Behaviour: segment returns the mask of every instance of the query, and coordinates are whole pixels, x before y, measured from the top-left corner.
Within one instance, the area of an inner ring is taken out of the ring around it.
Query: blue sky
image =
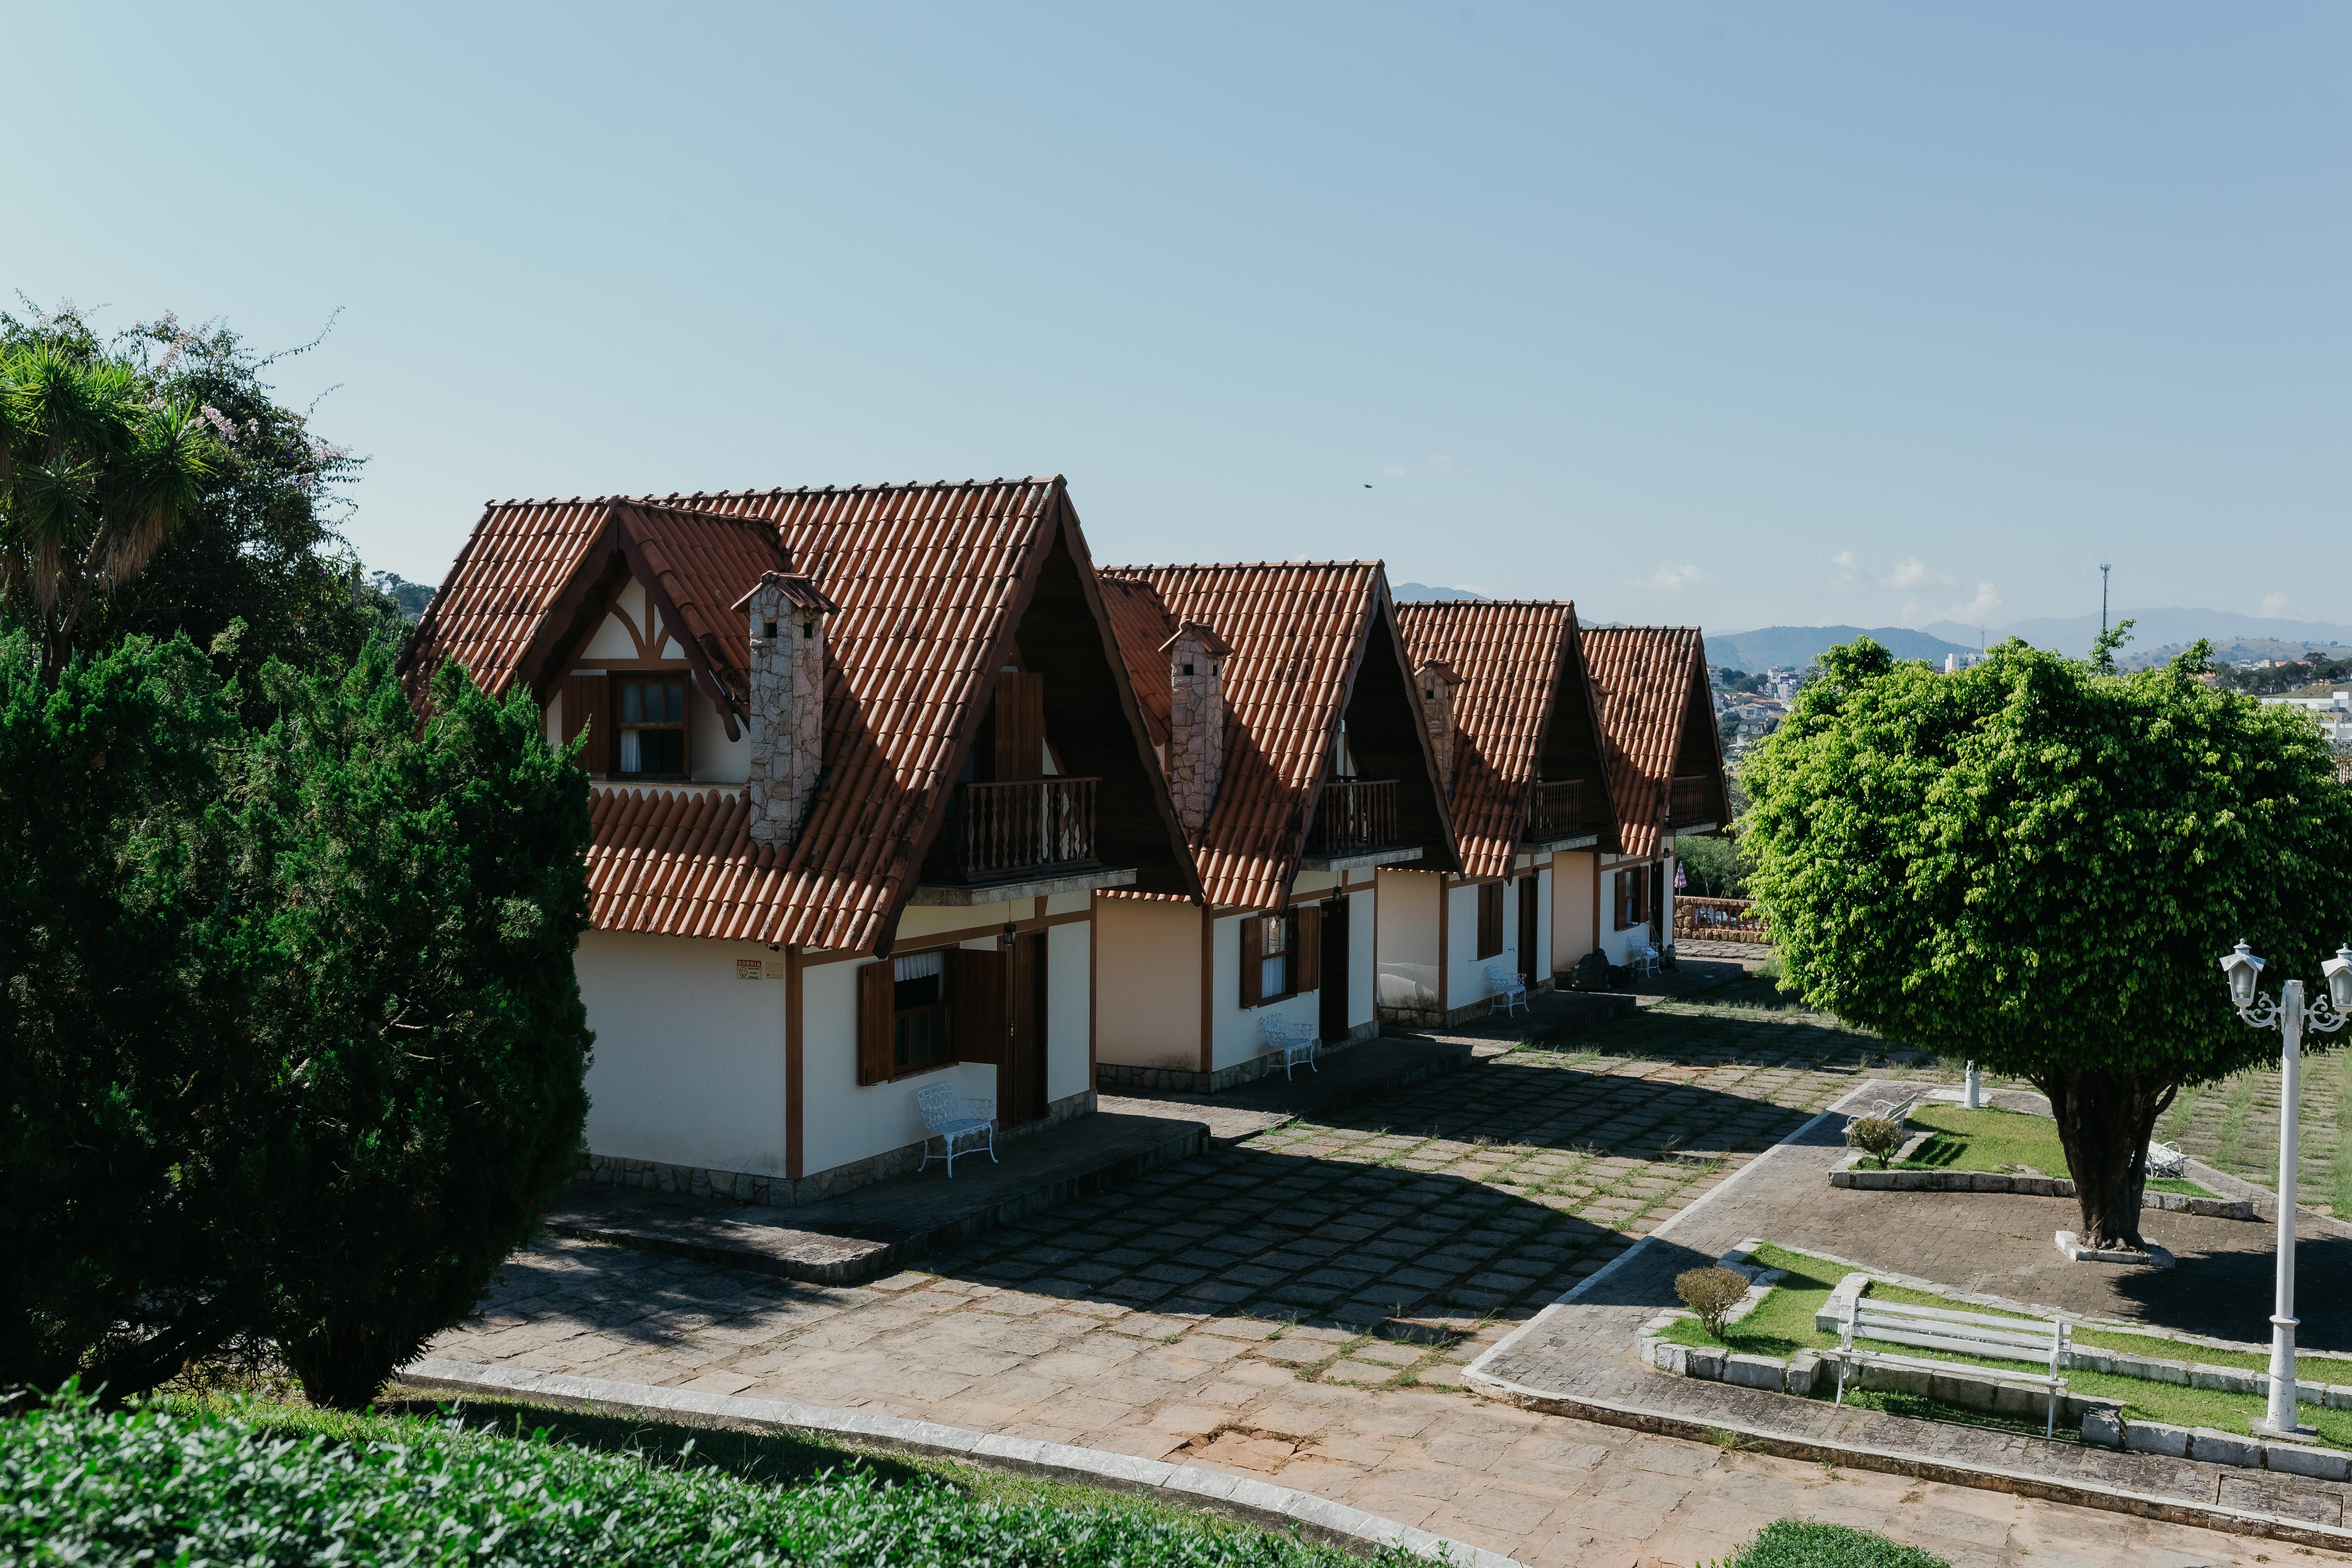
[[[1101,561],[1384,556],[1394,577],[1576,600],[1591,619],[1706,623],[2002,621],[2096,608],[2097,561],[2115,562],[2116,601],[2340,618],[2352,395],[2350,9],[2321,5],[982,7],[8,6],[10,184],[0,288],[107,309],[98,322],[221,317],[265,347],[333,334],[278,374],[320,433],[372,457],[348,532],[370,563],[436,582],[486,498],[1065,472]]]

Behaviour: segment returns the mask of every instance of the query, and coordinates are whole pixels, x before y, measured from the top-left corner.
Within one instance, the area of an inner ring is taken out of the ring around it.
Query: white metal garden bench
[[[2146,1175],[2161,1179],[2176,1179],[2187,1175],[2188,1157],[2184,1152],[2171,1145],[2152,1141],[2147,1147],[2146,1164]]]
[[[1525,975],[1512,969],[1507,961],[1497,959],[1487,963],[1486,972],[1491,995],[1505,1001],[1507,1016],[1510,1016],[1514,1003],[1520,1010],[1529,1010]]]
[[[1291,1079],[1294,1067],[1302,1062],[1319,1075],[1319,1068],[1315,1060],[1318,1043],[1314,1030],[1303,1022],[1286,1014],[1268,1012],[1261,1014],[1260,1024],[1271,1054],[1281,1054],[1286,1081]]]
[[[918,1091],[915,1099],[928,1133],[922,1164],[925,1168],[932,1158],[945,1158],[950,1180],[957,1153],[984,1149],[994,1163],[997,1159],[993,1152],[994,1099],[967,1097],[959,1086],[951,1083],[930,1086]],[[928,1146],[931,1138],[940,1140],[945,1153],[934,1155]]]
[[[2057,1400],[2068,1384],[2062,1373],[2071,1345],[2071,1327],[2064,1322],[1984,1314],[1867,1300],[1858,1291],[1848,1297],[1840,1314],[1840,1348],[1820,1353],[1839,1364],[1837,1400],[1841,1405],[1849,1370],[1873,1366],[1960,1375],[2042,1390],[2050,1405],[2044,1435],[2053,1435]],[[2047,1360],[2047,1374],[1921,1358],[1856,1345],[1857,1338],[1921,1348],[2015,1360]]]

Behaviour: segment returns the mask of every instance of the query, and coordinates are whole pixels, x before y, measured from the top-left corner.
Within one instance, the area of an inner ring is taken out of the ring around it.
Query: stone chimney
[[[1442,661],[1433,660],[1423,664],[1417,673],[1426,720],[1443,784],[1449,797],[1454,782],[1454,755],[1456,733],[1454,716],[1454,697],[1463,678]]]
[[[1197,839],[1213,805],[1222,777],[1225,708],[1222,688],[1222,664],[1232,649],[1212,628],[1187,620],[1160,647],[1170,658],[1171,719],[1165,769],[1178,815],[1188,837]]]
[[[839,607],[805,574],[770,572],[733,607],[747,612],[750,650],[746,700],[751,757],[746,788],[750,835],[755,843],[788,847],[797,835],[815,789],[823,758],[825,619]]]

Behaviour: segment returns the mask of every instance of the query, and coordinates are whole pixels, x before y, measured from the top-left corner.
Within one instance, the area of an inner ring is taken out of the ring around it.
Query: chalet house
[[[1556,873],[1561,879],[1557,903],[1564,917],[1555,949],[1566,963],[1596,947],[1616,964],[1644,945],[1663,950],[1670,942],[1675,838],[1720,832],[1729,820],[1728,794],[1706,675],[1702,637],[1697,627],[1584,627],[1580,635],[1592,689],[1598,700],[1619,839],[1615,853],[1600,848],[1560,858]]]
[[[1462,863],[1458,875],[1401,865],[1379,869],[1379,1010],[1382,1018],[1429,1026],[1458,1021],[1489,1009],[1494,968],[1524,976],[1529,990],[1542,989],[1586,952],[1588,861],[1620,847],[1597,706],[1588,678],[1572,604],[1452,601],[1398,605],[1397,616],[1450,799]]]
[[[916,1093],[939,1083],[992,1100],[1006,1132],[1044,1126],[1094,1109],[1096,898],[1109,888],[1190,900],[1201,887],[1118,653],[1075,510],[1059,478],[951,484],[491,504],[421,621],[403,662],[415,693],[442,660],[460,660],[489,691],[530,690],[553,742],[580,743],[593,780],[592,921],[575,958],[595,1044],[586,1142],[596,1179],[793,1205],[915,1166],[925,1137]]]
[[[1101,585],[1152,744],[1160,756],[1204,891],[1202,908],[1139,888],[1105,892],[1097,907],[1097,982],[1104,999],[1097,1052],[1101,1081],[1216,1090],[1269,1070],[1269,1016],[1335,1047],[1377,1033],[1375,961],[1379,868],[1406,863],[1456,869],[1454,838],[1428,729],[1379,563],[1117,567],[1105,571]]]

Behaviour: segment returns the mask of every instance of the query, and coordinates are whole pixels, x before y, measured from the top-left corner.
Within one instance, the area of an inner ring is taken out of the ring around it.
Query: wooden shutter
[[[1242,920],[1240,931],[1240,1005],[1246,1008],[1259,1005],[1263,1003],[1262,984],[1264,952],[1263,939],[1264,917],[1253,915]]]
[[[611,773],[612,727],[610,713],[611,679],[607,677],[575,675],[566,676],[562,687],[562,736],[567,746],[585,729],[588,732],[588,742],[582,752],[581,763],[592,773]]]
[[[861,1086],[887,1082],[893,1075],[895,1005],[894,964],[887,960],[861,967],[858,972],[857,1081]]]
[[[1498,955],[1503,949],[1503,885],[1497,882],[1479,885],[1477,896],[1477,958],[1483,960]]]
[[[996,779],[1000,782],[1033,780],[1044,777],[1043,675],[1006,672],[998,675],[995,699]]]
[[[1293,991],[1320,989],[1322,963],[1321,947],[1323,908],[1318,904],[1303,906],[1295,913],[1296,930],[1293,943]]]
[[[1004,984],[1007,956],[1001,949],[950,949],[946,964],[951,1016],[950,1040],[955,1058],[961,1061],[1002,1064],[1006,1060],[1007,1019]]]

